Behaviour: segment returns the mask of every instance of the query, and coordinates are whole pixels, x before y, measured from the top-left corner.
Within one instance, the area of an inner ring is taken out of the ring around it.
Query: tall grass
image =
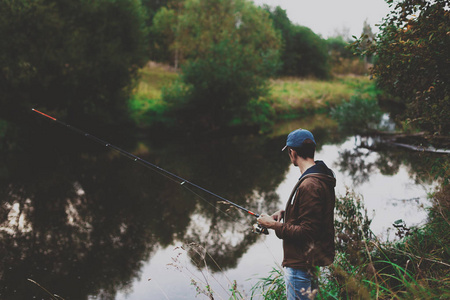
[[[336,213],[336,239],[337,253],[335,261],[331,266],[322,269],[320,278],[319,293],[315,299],[450,299],[450,266],[449,262],[450,254],[450,192],[450,185],[443,185],[439,191],[430,196],[434,204],[429,210],[429,222],[424,226],[407,230],[403,227],[399,227],[401,239],[392,242],[379,240],[371,232],[369,226],[371,222],[360,196],[350,192],[337,200]],[[283,295],[279,292],[284,284],[282,280],[271,280],[274,270],[268,278],[263,279],[254,287],[263,294],[264,299],[283,299]]]
[[[258,281],[256,285],[253,286],[251,290],[252,290],[251,299],[255,297],[259,297],[263,296],[265,299],[269,300],[286,299],[286,292],[283,271],[278,268],[273,268],[269,273],[268,277],[263,277]]]
[[[271,80],[270,87],[271,93],[274,103],[274,107],[278,115],[283,117],[295,116],[307,112],[322,112],[327,111],[332,107],[334,107],[349,99],[354,94],[356,89],[363,90],[368,90],[368,86],[373,86],[374,82],[370,81],[368,77],[358,76],[346,76],[344,77],[338,77],[328,81],[322,81],[310,79],[290,78],[281,78]]]

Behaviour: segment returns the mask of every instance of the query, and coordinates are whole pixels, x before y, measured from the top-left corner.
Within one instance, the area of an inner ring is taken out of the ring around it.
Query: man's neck
[[[315,165],[315,163],[314,159],[310,158],[306,158],[308,159],[300,159],[300,163],[299,161],[298,166],[300,170],[301,174],[302,174],[309,168]]]

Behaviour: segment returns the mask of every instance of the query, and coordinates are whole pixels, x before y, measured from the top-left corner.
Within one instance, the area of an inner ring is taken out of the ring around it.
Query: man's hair
[[[302,157],[303,159],[310,158],[314,159],[315,150],[316,148],[316,144],[310,139],[306,139],[301,145],[300,147],[289,147],[296,152],[298,156]]]

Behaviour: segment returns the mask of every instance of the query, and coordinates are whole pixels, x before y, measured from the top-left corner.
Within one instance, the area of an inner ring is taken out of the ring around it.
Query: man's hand
[[[262,226],[268,228],[273,228],[276,223],[281,221],[282,217],[283,219],[284,211],[281,210],[276,212],[271,216],[270,216],[266,214],[261,214],[259,218],[257,218],[257,222]]]
[[[276,221],[281,222],[281,221],[284,217],[284,210],[280,210],[278,211],[273,214],[272,215],[271,217]]]

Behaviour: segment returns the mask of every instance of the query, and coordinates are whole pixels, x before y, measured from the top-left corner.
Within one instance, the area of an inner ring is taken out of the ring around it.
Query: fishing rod
[[[143,165],[157,170],[169,176],[176,181],[181,185],[189,185],[196,188],[221,200],[251,215],[258,218],[260,215],[249,210],[229,200],[206,189],[183,178],[173,173],[162,168],[157,165],[147,161],[122,149],[103,140],[81,130],[77,128],[65,123],[49,115],[37,110],[33,108],[32,111],[37,113],[42,116],[47,118],[88,138],[98,143],[115,150],[121,154]],[[268,234],[267,228],[263,227],[256,223],[253,227],[253,232],[260,234]]]

